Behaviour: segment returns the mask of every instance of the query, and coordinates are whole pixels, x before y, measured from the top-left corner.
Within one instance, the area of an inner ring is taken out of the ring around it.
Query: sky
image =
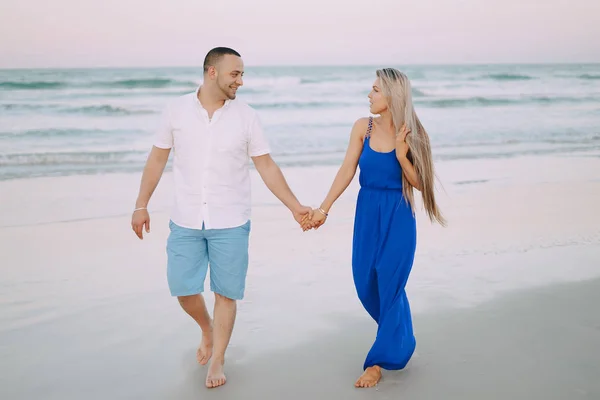
[[[406,64],[539,63],[600,62],[600,0],[342,0],[305,0],[293,2],[282,0],[0,0],[0,68],[98,67],[175,66],[199,66],[210,47],[231,46],[241,53],[246,65],[344,65],[389,63]]]

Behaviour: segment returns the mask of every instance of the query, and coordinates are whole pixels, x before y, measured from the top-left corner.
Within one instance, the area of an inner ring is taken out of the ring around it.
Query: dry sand
[[[118,175],[48,178],[0,182],[0,399],[116,399],[279,398],[344,399],[359,398],[464,399],[599,398],[600,316],[596,311],[600,286],[600,157],[533,157],[507,160],[439,162],[438,169],[446,190],[438,196],[451,225],[445,229],[430,224],[419,211],[417,259],[407,289],[414,316],[418,350],[406,371],[387,373],[377,390],[357,391],[352,386],[376,330],[355,296],[350,270],[351,242],[356,182],[332,209],[331,218],[319,231],[301,233],[289,214],[260,183],[254,173],[251,261],[246,297],[239,305],[238,317],[227,360],[228,384],[212,392],[202,387],[206,370],[195,363],[195,347],[200,339],[199,330],[168,294],[165,278],[165,241],[167,232],[170,173],[165,176],[152,203],[152,231],[143,242],[136,239],[129,227],[129,211],[137,190],[139,175]],[[316,206],[326,192],[336,168],[286,169],[285,173],[299,199]]]

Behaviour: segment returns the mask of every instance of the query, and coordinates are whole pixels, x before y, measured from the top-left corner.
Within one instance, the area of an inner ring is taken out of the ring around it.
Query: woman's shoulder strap
[[[368,125],[367,130],[365,134],[365,138],[369,138],[371,134],[373,126],[373,118],[371,115],[368,120]]]

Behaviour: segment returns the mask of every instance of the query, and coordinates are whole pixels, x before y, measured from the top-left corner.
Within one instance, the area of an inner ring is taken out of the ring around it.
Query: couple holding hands
[[[416,245],[416,230],[414,189],[421,191],[425,210],[431,220],[445,225],[445,221],[436,203],[434,195],[434,170],[429,139],[413,108],[410,82],[404,74],[393,68],[378,70],[369,95],[370,113],[378,116],[358,119],[353,125],[345,158],[323,203],[316,209],[301,205],[291,191],[280,169],[271,157],[269,145],[255,110],[236,98],[237,89],[243,85],[244,66],[239,52],[225,47],[216,47],[205,56],[203,84],[194,92],[177,98],[166,107],[142,176],[139,193],[132,217],[132,229],[141,240],[144,231],[149,232],[150,219],[147,206],[173,150],[174,205],[169,223],[170,231],[167,241],[167,278],[171,295],[176,296],[183,310],[198,323],[203,334],[197,353],[198,363],[209,365],[205,384],[211,389],[227,383],[224,371],[225,354],[233,329],[236,313],[236,301],[243,299],[247,272],[250,225],[250,191],[249,158],[271,192],[289,209],[303,230],[317,229],[325,223],[330,209],[354,178],[358,167],[360,188],[357,199],[352,248],[352,271],[357,294],[364,307],[378,325],[377,335],[364,361],[362,374],[355,383],[355,387],[373,387],[381,380],[382,369],[395,370],[404,368],[412,356],[416,345],[405,287],[413,264]],[[202,294],[210,264],[210,287],[215,296],[213,319],[209,315]]]

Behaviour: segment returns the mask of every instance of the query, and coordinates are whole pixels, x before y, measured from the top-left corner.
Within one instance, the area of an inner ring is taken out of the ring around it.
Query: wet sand
[[[229,373],[232,384],[217,392],[202,389],[196,377],[203,373],[202,368],[189,368],[185,390],[175,392],[175,398],[191,399],[199,392],[207,399],[267,398],[306,399],[399,399],[547,399],[600,399],[600,315],[594,306],[600,303],[600,279],[586,282],[553,285],[533,290],[518,291],[470,309],[448,312],[419,314],[414,318],[417,352],[404,371],[385,371],[383,379],[375,389],[355,389],[352,384],[361,371],[364,354],[372,340],[375,327],[370,321],[361,318],[351,319],[346,316],[332,316],[338,328],[328,334],[313,338],[304,345],[264,355],[249,362],[232,366]]]

